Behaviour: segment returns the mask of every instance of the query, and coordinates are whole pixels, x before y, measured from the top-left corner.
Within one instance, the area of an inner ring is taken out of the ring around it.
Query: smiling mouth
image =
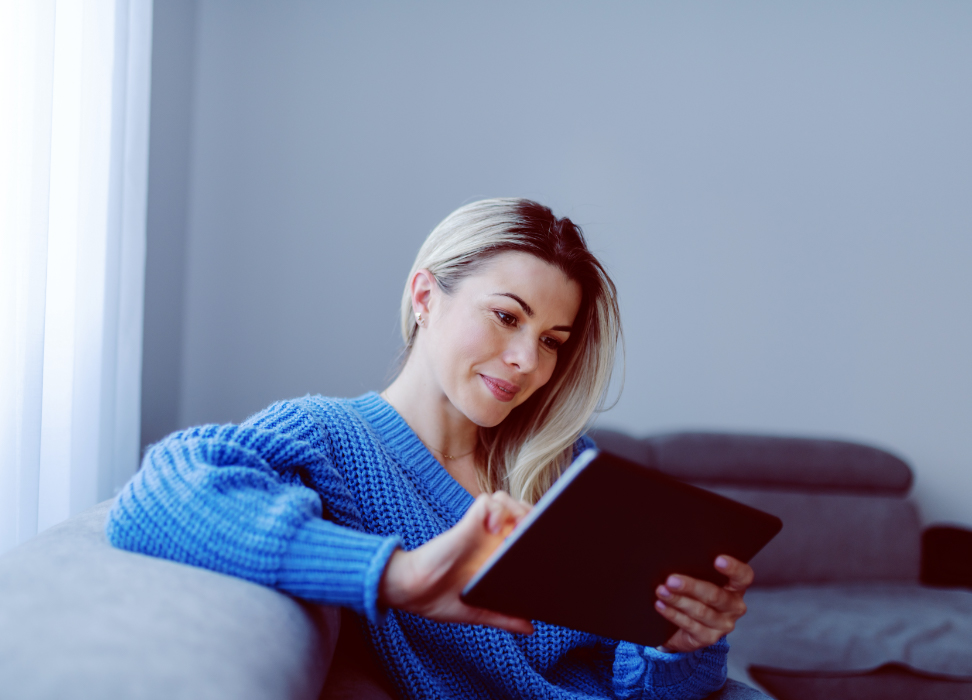
[[[480,375],[487,387],[498,400],[506,402],[513,400],[519,389],[516,385],[484,375]]]

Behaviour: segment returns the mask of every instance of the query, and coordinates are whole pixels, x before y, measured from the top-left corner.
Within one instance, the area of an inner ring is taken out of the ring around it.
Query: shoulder
[[[282,403],[302,412],[307,418],[316,422],[324,432],[329,433],[350,431],[383,432],[385,415],[390,408],[376,392],[370,392],[353,398],[341,398],[318,395],[308,395]]]
[[[410,430],[394,410],[376,392],[369,392],[361,396],[353,398],[338,398],[319,395],[310,395],[277,403],[264,411],[265,420],[278,421],[280,416],[290,416],[287,420],[297,427],[286,430],[292,437],[300,433],[307,435],[304,439],[317,444],[334,460],[346,458],[369,462],[381,462],[386,459],[389,445],[393,446]]]
[[[201,439],[208,443],[223,445],[230,443],[264,454],[268,452],[300,453],[298,458],[308,460],[307,450],[332,454],[333,434],[355,429],[354,424],[361,425],[362,419],[353,406],[356,399],[349,399],[310,395],[301,397],[278,401],[249,417],[240,424],[197,426],[172,435],[168,439],[197,441]]]
[[[301,397],[278,401],[247,419],[243,424],[256,425],[266,428],[292,428],[298,425],[313,426],[325,432],[330,428],[337,427],[350,422],[360,422],[362,419],[360,411],[356,410],[356,405],[363,397],[352,399],[309,394]]]

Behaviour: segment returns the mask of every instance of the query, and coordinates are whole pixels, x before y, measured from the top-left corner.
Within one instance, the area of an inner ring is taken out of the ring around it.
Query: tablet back
[[[726,579],[713,568],[715,557],[724,553],[746,562],[778,533],[783,523],[776,517],[702,489],[684,483],[614,455],[589,450],[582,454],[468,584],[461,597],[468,604],[649,646],[662,645],[677,629],[654,610],[655,588],[674,572],[724,585]]]

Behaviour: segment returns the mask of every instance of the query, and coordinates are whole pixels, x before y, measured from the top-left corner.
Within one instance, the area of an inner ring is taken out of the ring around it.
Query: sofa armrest
[[[339,609],[304,604],[275,590],[214,572],[112,548],[104,535],[104,522],[110,503],[106,502],[42,533],[0,557],[0,696],[43,700],[83,698],[143,698],[147,700],[178,698],[260,700],[316,700],[327,672],[340,624]]]
[[[920,581],[924,584],[932,586],[972,588],[972,530],[954,526],[932,526],[923,531]]]

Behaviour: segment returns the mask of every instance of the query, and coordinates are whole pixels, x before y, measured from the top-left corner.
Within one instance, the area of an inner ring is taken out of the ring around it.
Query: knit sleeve
[[[713,645],[688,653],[667,653],[627,642],[620,642],[616,648],[613,669],[613,684],[616,697],[626,700],[691,700],[704,697],[721,688],[725,683],[727,672],[728,639],[724,637]]]
[[[114,546],[251,580],[321,604],[347,606],[377,622],[382,618],[377,603],[378,583],[389,557],[399,543],[398,538],[384,537],[343,527],[322,518],[322,495],[330,511],[346,509],[350,498],[344,480],[331,461],[321,426],[296,402],[279,402],[240,425],[203,426],[175,433],[148,449],[141,468],[120,492],[108,516],[105,533]],[[318,492],[305,485],[311,474]]]

